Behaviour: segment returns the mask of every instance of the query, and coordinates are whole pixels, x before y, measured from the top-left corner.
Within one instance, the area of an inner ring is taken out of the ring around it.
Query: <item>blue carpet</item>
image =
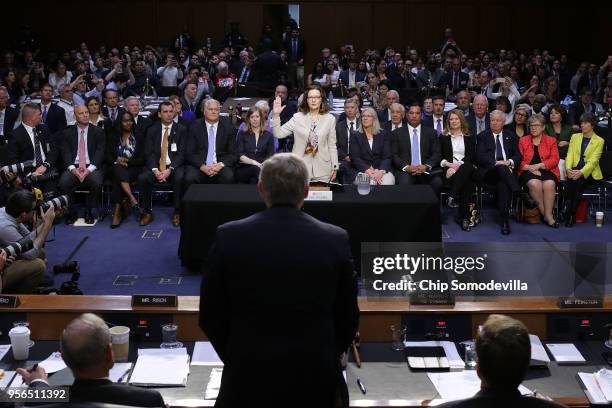
[[[140,227],[135,216],[131,216],[117,229],[110,229],[111,216],[93,227],[76,227],[57,224],[55,232],[55,241],[47,243],[48,269],[51,274],[53,265],[63,262],[85,236],[89,237],[73,259],[79,262],[81,269],[80,287],[86,295],[130,295],[136,293],[174,293],[182,295],[199,295],[201,274],[190,272],[181,266],[178,253],[180,230],[171,225],[172,208],[166,207],[155,207],[156,218],[148,227]],[[586,224],[578,224],[573,228],[552,229],[542,224],[532,225],[511,221],[512,235],[502,236],[499,229],[497,210],[484,210],[485,221],[470,232],[463,231],[453,220],[454,210],[443,209],[443,242],[540,242],[545,238],[551,241],[562,242],[597,241],[612,241],[612,226],[610,221],[602,228],[596,228],[592,219]],[[71,277],[67,273],[54,276],[56,288]],[[162,231],[159,239],[141,237],[147,230],[151,233]],[[608,220],[612,220],[610,211],[606,216]],[[53,239],[53,232],[48,236]]]

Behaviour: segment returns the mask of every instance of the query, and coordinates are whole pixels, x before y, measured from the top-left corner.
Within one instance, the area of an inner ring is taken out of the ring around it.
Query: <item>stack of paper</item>
[[[530,341],[531,345],[531,357],[530,366],[546,366],[550,363],[550,359],[541,341],[537,335],[529,334]]]
[[[46,359],[37,364],[44,368],[47,374],[51,374],[61,370],[67,367],[62,357],[60,352],[54,352]]]
[[[0,345],[0,361],[4,357],[11,347],[11,345],[9,344],[7,345]]]
[[[210,375],[209,381],[206,388],[205,393],[205,399],[216,399],[218,395],[220,388],[223,368],[213,368]]]
[[[546,346],[552,355],[555,361],[556,361],[560,364],[576,364],[585,363],[586,361],[580,352],[573,343],[566,344],[566,343],[559,344],[547,343]]]
[[[185,386],[189,372],[189,356],[185,348],[180,348],[176,349],[138,349],[138,358],[130,379],[131,384],[142,386]]]
[[[15,371],[5,371],[1,369],[0,370],[0,390],[4,390],[9,384],[11,380],[12,380],[16,373]]]
[[[223,363],[212,346],[211,342],[198,341],[200,342],[196,342],[192,356],[191,365],[212,366],[223,366]]]
[[[578,378],[582,384],[585,393],[590,402],[594,404],[608,405],[612,404],[612,370],[601,369],[597,372],[592,374],[590,373],[583,373],[581,372],[577,373]]]
[[[428,377],[433,384],[442,399],[449,401],[469,398],[475,395],[481,389],[481,382],[475,370],[468,370],[466,371],[458,372],[436,373],[427,373]],[[518,388],[522,395],[526,395],[532,392],[521,384]]]
[[[405,347],[441,347],[444,349],[444,353],[448,361],[448,366],[451,371],[463,370],[465,367],[465,363],[460,357],[454,342],[446,341],[425,341],[419,342],[413,341],[409,342],[404,342]]]

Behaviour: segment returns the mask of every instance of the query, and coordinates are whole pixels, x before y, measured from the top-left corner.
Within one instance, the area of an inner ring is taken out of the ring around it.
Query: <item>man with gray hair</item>
[[[391,120],[381,124],[381,128],[382,128],[390,132],[407,125],[405,113],[406,115],[406,110],[404,106],[399,103],[394,103],[390,106],[391,116]]]
[[[295,405],[297,394],[300,400],[299,406],[336,407],[337,395],[343,396],[343,403],[348,407],[348,392],[342,376],[340,359],[351,343],[357,329],[359,314],[356,296],[356,284],[347,231],[317,220],[300,210],[308,193],[309,173],[305,162],[295,154],[283,153],[271,157],[263,163],[257,188],[268,209],[244,219],[228,223],[218,227],[203,276],[200,301],[200,325],[225,365],[216,407]],[[295,364],[297,358],[301,369],[287,376],[286,368]],[[257,242],[266,243],[264,250]]]
[[[70,322],[63,331],[60,340],[60,349],[63,360],[72,372],[75,379],[69,390],[70,402],[92,402],[123,405],[145,407],[165,407],[164,401],[159,391],[113,383],[109,378],[109,370],[114,366],[114,359],[109,330],[105,322],[99,317],[90,313],[85,313]],[[17,369],[26,384],[36,388],[49,386],[45,369],[38,365],[35,370]]]
[[[378,118],[381,126],[387,122],[391,120],[392,113],[391,106],[395,103],[399,103],[400,98],[398,92],[394,90],[388,90],[386,97],[386,105],[388,108],[378,113]]]

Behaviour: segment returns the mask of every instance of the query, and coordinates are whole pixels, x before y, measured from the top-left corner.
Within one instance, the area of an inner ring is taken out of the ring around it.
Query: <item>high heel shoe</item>
[[[115,204],[113,211],[113,213],[112,222],[110,227],[113,229],[117,228],[120,226],[122,219],[122,208],[121,204]]]

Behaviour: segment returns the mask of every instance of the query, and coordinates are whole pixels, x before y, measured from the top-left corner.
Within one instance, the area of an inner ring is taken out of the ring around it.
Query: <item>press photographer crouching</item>
[[[48,206],[39,206],[33,192],[25,190],[17,190],[9,196],[5,207],[0,209],[0,244],[3,248],[27,238],[31,240],[33,244],[32,248],[22,252],[13,259],[9,256],[10,265],[6,266],[0,273],[2,275],[0,292],[14,294],[26,294],[33,293],[37,287],[43,284],[43,279],[46,268],[46,259],[43,247],[47,236],[53,224],[55,213],[54,205]],[[34,228],[32,232],[23,224],[34,219],[37,213],[39,214],[34,221]]]

